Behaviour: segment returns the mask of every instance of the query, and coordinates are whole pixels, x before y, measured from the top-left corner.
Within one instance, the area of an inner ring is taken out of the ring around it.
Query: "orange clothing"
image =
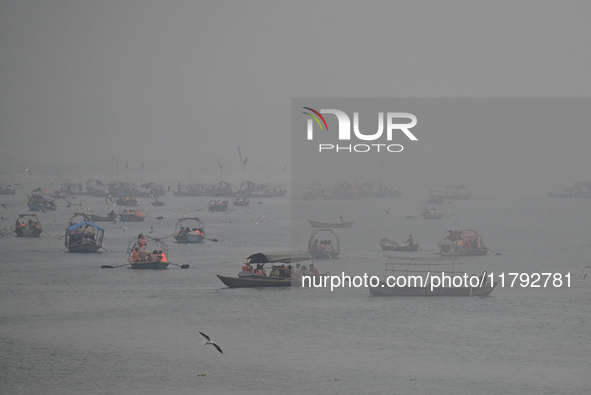
[[[139,237],[138,242],[139,247],[146,246],[147,246],[147,240],[144,238],[140,238]]]
[[[131,255],[131,260],[134,261],[139,261],[140,259],[140,257],[139,252],[135,251],[133,251]]]
[[[246,271],[251,272],[253,271],[253,268],[251,266],[247,265],[243,265],[242,270],[242,271]]]
[[[158,253],[158,257],[161,262],[167,262],[167,261],[166,257],[164,253]]]

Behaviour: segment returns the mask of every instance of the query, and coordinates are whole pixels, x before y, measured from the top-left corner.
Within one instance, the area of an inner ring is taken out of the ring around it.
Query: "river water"
[[[470,186],[472,200],[446,202],[441,208],[448,214],[441,220],[425,220],[419,217],[429,186],[402,186],[402,197],[306,202],[294,197],[252,199],[248,207],[234,207],[230,213],[209,213],[206,197],[161,197],[167,206],[152,207],[142,198],[152,217],[138,223],[100,223],[105,229],[104,251],[98,255],[61,252],[67,219],[82,207],[66,207],[63,200],[56,212],[38,213],[47,234],[37,239],[7,237],[1,240],[0,301],[0,394],[350,394],[464,393],[577,394],[588,392],[591,341],[589,306],[591,283],[579,281],[583,275],[579,265],[589,265],[588,200],[548,198],[542,186]],[[227,289],[215,275],[236,275],[248,255],[258,252],[306,248],[311,229],[306,220],[337,220],[340,214],[355,222],[353,228],[337,230],[344,256],[334,261],[315,261],[319,271],[334,274],[383,276],[385,259],[378,243],[381,238],[403,240],[411,233],[422,249],[415,256],[432,256],[446,230],[468,228],[479,231],[492,251],[485,256],[462,259],[467,273],[478,273],[571,273],[570,286],[538,288],[504,285],[485,298],[403,298],[371,297],[367,288],[311,289]],[[167,238],[170,262],[191,265],[185,270],[174,266],[162,271],[131,270],[126,267],[101,270],[101,265],[123,265],[127,242],[139,233],[162,237],[172,234],[178,217],[199,216],[205,223],[206,236],[220,240],[197,245],[180,245]],[[13,196],[2,196],[1,201],[11,205],[2,215],[11,221],[26,210],[25,191]],[[102,216],[108,212],[103,198],[80,196],[72,200]],[[223,349],[224,355],[204,343],[199,331],[209,334]]]

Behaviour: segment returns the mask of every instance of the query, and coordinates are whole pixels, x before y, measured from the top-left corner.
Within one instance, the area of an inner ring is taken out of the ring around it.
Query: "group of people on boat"
[[[456,245],[474,249],[481,249],[483,246],[480,237],[466,238],[461,231],[453,231],[449,235],[443,239],[452,241],[452,243]]]
[[[162,250],[154,250],[151,252],[147,251],[142,259],[140,252],[140,247],[136,247],[132,252],[131,257],[131,262],[140,262],[144,261],[153,262],[151,261],[160,262],[167,262],[167,258]]]
[[[293,276],[297,279],[300,280],[302,279],[302,276],[319,276],[320,274],[318,270],[315,267],[313,263],[310,263],[309,266],[304,265],[300,265],[298,262],[296,265],[296,271]]]
[[[39,224],[30,219],[29,220],[28,222],[21,222],[17,219],[15,224],[15,228],[18,232],[18,230],[23,231],[27,229],[32,230],[30,231],[40,230],[41,228]]]
[[[69,244],[73,244],[93,242],[95,241],[95,235],[92,227],[88,224],[78,228],[74,229],[69,232]]]
[[[273,266],[268,276],[270,277],[278,277],[291,278],[291,271],[292,267],[289,265],[282,264],[278,266]],[[263,264],[257,264],[256,269],[251,266],[253,265],[249,262],[246,262],[242,268],[242,272],[248,275],[248,273],[260,276],[267,276],[265,269],[263,268]]]
[[[319,251],[332,253],[337,252],[335,248],[332,244],[331,240],[325,239],[327,240],[321,240],[319,243],[318,239],[315,239],[313,245],[312,243],[311,251]]]
[[[177,236],[181,236],[188,233],[195,232],[201,236],[206,237],[202,228],[192,228],[192,229],[189,227],[180,227],[178,232],[177,235]]]

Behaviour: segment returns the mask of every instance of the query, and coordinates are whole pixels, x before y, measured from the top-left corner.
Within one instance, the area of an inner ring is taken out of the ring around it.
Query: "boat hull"
[[[127,222],[137,222],[144,221],[145,217],[141,217],[136,215],[126,214],[119,214],[120,221]]]
[[[117,215],[113,216],[102,216],[91,214],[90,217],[91,221],[94,222],[110,222],[114,221],[117,217]]]
[[[386,284],[382,282],[376,287],[370,287],[370,294],[376,296],[422,296],[431,297],[436,296],[440,297],[444,296],[455,297],[478,296],[488,296],[494,289],[498,283],[496,282],[492,285],[488,283],[481,287],[433,287],[432,290],[430,286],[420,287],[390,287]]]
[[[411,251],[409,252],[417,251],[419,247],[418,243],[415,243],[415,244],[411,246],[407,245],[401,246],[385,238],[379,241],[382,250],[389,251]]]
[[[149,261],[145,262],[138,262],[130,263],[131,268],[134,269],[140,269],[161,270],[165,269],[169,266],[168,262],[155,261]]]
[[[74,253],[94,253],[98,252],[101,247],[93,244],[80,244],[78,245],[74,245],[65,247],[71,252]]]
[[[185,235],[178,236],[174,236],[175,241],[178,243],[203,243],[204,241],[204,236],[199,235],[195,234],[196,235],[190,234],[183,234]]]
[[[486,246],[479,249],[470,248],[453,244],[445,244],[439,244],[440,254],[446,256],[473,256],[486,255],[489,250]]]
[[[248,277],[231,277],[227,276],[217,275],[218,278],[227,286],[231,288],[250,287],[291,287],[291,278],[285,277],[282,278],[278,277],[256,276]]]

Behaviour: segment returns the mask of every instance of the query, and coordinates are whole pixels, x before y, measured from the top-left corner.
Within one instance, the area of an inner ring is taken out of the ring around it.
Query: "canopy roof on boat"
[[[84,221],[77,223],[69,226],[69,227],[66,228],[67,231],[71,231],[77,229],[86,225],[88,225],[90,226],[104,231],[104,229],[98,225],[92,222],[87,221]]]
[[[447,240],[455,241],[461,239],[465,240],[470,241],[478,239],[481,239],[481,237],[476,231],[468,229],[461,229],[463,230],[448,231],[449,234],[445,237],[444,236],[444,240],[449,239]]]
[[[273,263],[277,262],[286,263],[303,261],[311,259],[307,251],[299,250],[294,251],[286,251],[274,252],[256,253],[251,255],[246,259],[249,259],[251,263]]]

